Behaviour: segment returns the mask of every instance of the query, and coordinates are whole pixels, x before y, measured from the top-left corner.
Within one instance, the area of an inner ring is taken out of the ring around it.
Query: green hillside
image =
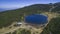
[[[54,3],[53,6],[55,7],[52,11],[52,12],[56,12],[60,13],[60,2],[56,2],[58,3]]]
[[[50,23],[48,24],[46,28],[45,28],[41,34],[60,34],[60,17],[56,17],[56,18],[51,19]]]
[[[55,7],[52,11],[52,12],[56,12],[60,13],[60,6]]]
[[[35,4],[33,5],[27,6],[22,8],[13,10],[9,10],[2,12],[0,12],[0,27],[5,27],[11,24],[12,22],[17,21],[21,21],[22,20],[22,16],[23,18],[25,13],[25,15],[33,14],[37,14],[43,12],[49,12],[49,9],[53,6],[50,4]],[[55,10],[55,9],[54,8],[54,10]],[[60,10],[59,9],[59,11],[60,11]],[[57,10],[57,12],[58,12],[58,11]]]
[[[49,6],[48,4],[36,4],[34,5],[28,6],[18,9],[14,10],[10,10],[6,11],[0,13],[0,27],[4,27],[11,24],[12,22],[17,21],[21,21],[22,20],[21,17],[23,17],[25,13],[27,15],[32,14],[36,14],[41,12],[48,11],[50,7]]]

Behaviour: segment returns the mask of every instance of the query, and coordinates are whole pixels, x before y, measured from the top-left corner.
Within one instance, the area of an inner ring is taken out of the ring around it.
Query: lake
[[[35,14],[31,15],[25,16],[25,21],[26,23],[37,24],[44,24],[48,22],[48,17],[44,15],[40,14]]]

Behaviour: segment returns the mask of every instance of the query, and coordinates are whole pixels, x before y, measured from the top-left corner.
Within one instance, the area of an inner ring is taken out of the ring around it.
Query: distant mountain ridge
[[[60,6],[60,2],[58,2],[53,4],[51,2],[50,4],[34,4],[29,6],[23,7],[22,9],[27,9],[27,10],[31,8],[33,8],[34,10],[36,9],[36,10],[42,10],[43,11],[44,10],[44,11],[48,11],[52,7],[52,5],[54,6]],[[7,9],[0,8],[0,11],[3,11]],[[21,8],[17,10],[20,10]],[[27,9],[27,8],[29,8]],[[36,8],[37,8],[37,9]],[[14,9],[13,9],[14,10]],[[16,9],[15,10],[16,10]],[[31,10],[32,10],[32,9]]]
[[[6,10],[1,8],[0,8],[0,12]]]

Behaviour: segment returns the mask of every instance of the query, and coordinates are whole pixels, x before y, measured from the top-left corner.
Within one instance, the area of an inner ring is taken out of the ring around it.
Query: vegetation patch
[[[55,17],[57,18],[52,18],[50,22],[47,26],[43,31],[42,34],[60,34],[60,17]]]

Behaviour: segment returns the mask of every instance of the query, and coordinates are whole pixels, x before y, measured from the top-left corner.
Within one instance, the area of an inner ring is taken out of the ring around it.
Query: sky
[[[28,6],[34,4],[44,4],[53,3],[60,2],[60,0],[0,0],[0,9],[12,9],[21,8],[25,6]]]

